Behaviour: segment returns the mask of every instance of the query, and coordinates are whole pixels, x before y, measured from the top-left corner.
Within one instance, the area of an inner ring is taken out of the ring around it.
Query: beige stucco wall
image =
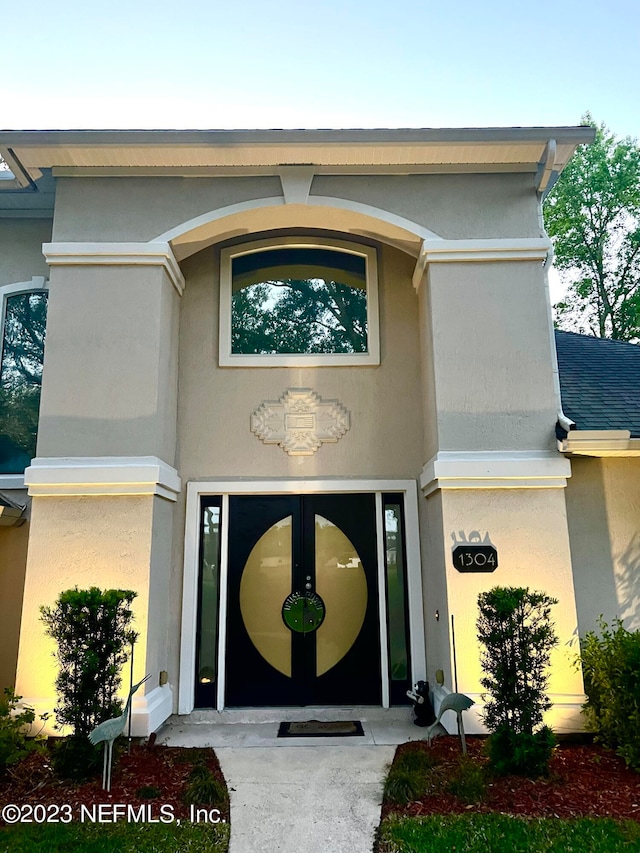
[[[442,175],[381,176],[316,176],[311,187],[312,195],[333,196],[381,208],[420,224],[444,238],[525,237],[540,237],[536,195],[533,189],[533,176],[526,174],[484,174]]]
[[[30,523],[27,515],[27,521],[19,526],[0,526],[0,605],[1,609],[0,628],[0,647],[2,651],[0,658],[0,691],[8,686],[14,686],[15,681],[26,566]],[[26,492],[11,493],[15,501],[26,501]]]
[[[175,449],[179,296],[160,267],[131,266],[127,267],[66,266],[52,268],[48,314],[48,332],[44,366],[37,453],[41,456],[131,456],[154,455],[173,465]]]
[[[376,367],[256,368],[218,368],[218,262],[215,250],[205,250],[182,264],[187,282],[181,305],[178,437],[178,465],[183,480],[212,477],[294,477],[337,476],[417,477],[422,465],[421,380],[417,298],[411,284],[412,259],[385,246],[379,253],[381,364]],[[250,416],[264,400],[278,400],[289,387],[310,387],[324,399],[338,399],[351,414],[351,428],[336,444],[324,444],[312,457],[290,457],[278,445],[264,445],[250,430]]]
[[[626,629],[640,630],[640,458],[572,458],[572,474],[567,491],[567,502],[571,548],[575,578],[579,625],[581,635],[590,630],[598,630],[598,619],[601,614],[610,625],[615,617],[623,619]]]
[[[172,544],[170,552],[170,567],[168,583],[168,593],[170,605],[168,612],[167,668],[170,682],[177,687],[179,679],[174,678],[174,674],[180,672],[180,648],[182,633],[182,613],[184,578],[185,565],[184,558],[186,511],[186,491],[184,487],[174,506],[172,537]],[[177,689],[174,693],[174,711],[177,710]],[[195,670],[195,661],[189,664]]]
[[[176,638],[180,635],[173,632],[173,616],[179,609],[180,595],[174,596],[171,589],[170,582],[172,571],[172,546],[175,503],[162,499],[155,499],[153,503],[152,534],[148,597],[148,615],[146,661],[145,672],[154,672],[167,671],[169,683],[174,686],[178,684],[178,672],[177,661],[171,657],[172,650],[176,645]]]
[[[579,729],[581,725],[580,706],[584,697],[581,677],[574,664],[577,653],[577,619],[564,494],[564,489],[495,489],[477,490],[442,490],[442,534],[449,618],[454,616],[457,659],[458,689],[480,701],[482,671],[476,629],[478,594],[495,586],[521,586],[543,591],[561,602],[551,610],[559,640],[557,647],[552,651],[549,690],[554,706],[547,720],[557,731]],[[463,533],[468,538],[473,531],[478,531],[483,539],[486,533],[498,552],[499,567],[494,573],[460,573],[453,567],[451,550]],[[426,609],[427,617],[433,605],[429,602]],[[430,659],[430,669],[437,662]]]
[[[257,177],[187,178],[174,177],[58,178],[53,238],[57,241],[147,241],[189,220],[217,209],[257,199],[282,197],[281,179],[274,176]],[[310,196],[327,196],[372,206],[410,220],[446,238],[519,237],[540,237],[533,177],[527,174],[481,174],[475,175],[349,176],[314,176]],[[327,220],[324,227],[334,227]]]
[[[423,282],[418,291],[418,303],[420,338],[422,392],[422,416],[425,427],[424,431],[423,462],[431,459],[438,450],[438,426],[436,384],[434,349],[434,341],[432,323],[431,288]]]
[[[276,177],[190,178],[153,177],[89,178],[58,178],[57,185],[53,240],[61,241],[148,241],[181,223],[219,208],[248,201],[282,194],[280,180]]]
[[[132,589],[138,593],[133,606],[135,617],[133,628],[140,634],[136,648],[134,678],[151,671],[153,678],[145,685],[144,694],[158,685],[158,671],[166,666],[168,612],[169,608],[167,583],[170,557],[171,505],[160,498],[138,496],[104,496],[100,497],[40,497],[33,500],[31,533],[24,598],[17,682],[17,690],[40,710],[53,707],[55,696],[54,682],[58,667],[52,655],[56,645],[45,634],[40,617],[40,605],[53,605],[60,592],[75,586]]]
[[[48,277],[49,270],[42,254],[42,244],[50,240],[52,224],[48,219],[5,219],[0,220],[0,286],[17,282],[28,281],[34,276],[41,276]]]
[[[554,429],[557,405],[554,392],[548,318],[541,262],[432,263],[425,286],[429,288],[438,444],[439,450],[550,450],[555,448]]]
[[[435,674],[438,669],[443,671],[446,685],[452,690],[453,680],[451,655],[449,603],[447,591],[446,556],[447,544],[443,537],[443,517],[442,494],[439,490],[427,500],[420,496],[419,511],[420,515],[423,601],[427,670],[427,678],[432,690],[436,685]]]

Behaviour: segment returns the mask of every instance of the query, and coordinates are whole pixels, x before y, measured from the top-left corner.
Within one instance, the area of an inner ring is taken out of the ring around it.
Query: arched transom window
[[[375,249],[358,244],[314,239],[284,238],[279,240],[259,241],[221,250],[220,364],[246,366],[379,364],[377,292],[377,269]]]

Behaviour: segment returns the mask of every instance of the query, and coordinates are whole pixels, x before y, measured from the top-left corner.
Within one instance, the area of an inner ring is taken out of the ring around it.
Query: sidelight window
[[[221,499],[217,497],[203,499],[201,504],[200,551],[200,573],[198,611],[196,707],[215,707],[216,686],[218,675],[217,659],[218,653],[218,624],[221,536]]]
[[[389,673],[391,704],[406,704],[406,690],[411,686],[410,673],[406,558],[404,512],[402,495],[383,495],[385,549],[385,567],[387,602]]]

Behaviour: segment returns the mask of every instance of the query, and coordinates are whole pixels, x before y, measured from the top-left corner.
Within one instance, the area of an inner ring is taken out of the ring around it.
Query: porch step
[[[330,721],[357,720],[365,722],[411,723],[411,708],[408,706],[385,709],[377,706],[329,707],[307,707],[227,709],[223,711],[207,710],[196,710],[186,715],[174,715],[166,721],[165,726],[205,725],[224,724],[252,724],[290,722],[299,722],[311,720]]]
[[[169,746],[227,748],[294,748],[339,746],[348,749],[368,745],[395,745],[411,740],[420,740],[424,735],[424,729],[417,727],[413,724],[410,708],[383,709],[378,707],[289,708],[235,709],[219,713],[214,711],[196,711],[189,715],[173,715],[158,732],[159,742]],[[363,735],[358,737],[314,737],[278,738],[279,723],[312,720],[324,721],[357,720],[362,723]]]
[[[331,708],[308,707],[302,708],[234,708],[223,711],[204,710],[200,711],[193,711],[189,714],[173,714],[164,725],[191,725],[223,723],[300,723],[309,720],[321,720],[326,723],[335,720],[359,720],[365,722],[411,722],[411,707],[393,708],[383,708],[370,706],[362,706]]]

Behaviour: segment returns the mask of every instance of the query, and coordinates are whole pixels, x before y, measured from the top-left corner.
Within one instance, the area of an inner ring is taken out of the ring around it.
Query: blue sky
[[[529,4],[515,0],[460,0],[447,3],[433,0],[323,0],[313,4],[290,0],[216,0],[82,2],[30,0],[13,22],[5,13],[0,54],[0,74],[4,84],[0,107],[0,127],[6,129],[137,128],[408,127],[555,125],[576,124],[587,109],[619,136],[640,136],[640,0],[538,0]]]

